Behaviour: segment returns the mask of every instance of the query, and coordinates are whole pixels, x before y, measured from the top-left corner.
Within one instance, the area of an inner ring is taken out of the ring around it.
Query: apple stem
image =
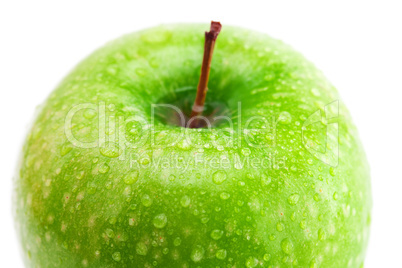
[[[219,22],[212,21],[211,24],[210,31],[205,33],[205,37],[204,52],[202,64],[200,77],[197,89],[197,93],[191,113],[190,120],[189,128],[195,128],[199,127],[200,116],[201,116],[204,109],[204,105],[206,96],[209,77],[210,71],[210,67],[212,59],[214,48],[217,37],[221,30],[222,26]]]

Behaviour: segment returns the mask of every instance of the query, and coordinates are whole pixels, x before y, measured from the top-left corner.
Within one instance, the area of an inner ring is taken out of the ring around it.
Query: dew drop
[[[102,164],[99,168],[99,173],[103,174],[107,173],[110,169],[109,165],[106,163]]]
[[[337,200],[338,198],[338,193],[336,192],[334,192],[333,197],[334,200]]]
[[[180,203],[182,206],[183,207],[187,207],[189,206],[191,201],[190,197],[189,197],[186,195],[181,198]]]
[[[112,255],[113,260],[115,260],[117,262],[121,261],[121,256],[120,252],[114,252]]]
[[[253,257],[249,257],[246,261],[246,263],[245,263],[247,268],[252,268],[257,266],[258,265],[258,261],[257,259]]]
[[[95,110],[93,109],[86,109],[86,110],[83,115],[85,117],[83,118],[89,119],[93,119],[96,115],[97,114]]]
[[[71,144],[70,143],[66,143],[65,145],[64,143],[60,149],[60,155],[63,156],[64,156],[70,152],[73,148]]]
[[[285,111],[284,111],[279,114],[278,122],[280,122],[282,124],[289,124],[291,121],[291,117],[290,113],[289,113]]]
[[[115,158],[121,155],[122,151],[119,146],[118,144],[112,143],[107,143],[105,146],[100,148],[99,150],[100,152],[103,156],[111,158]]]
[[[261,184],[262,186],[266,186],[270,184],[271,182],[271,178],[265,174],[262,174],[261,177]]]
[[[225,249],[221,249],[217,251],[215,255],[217,259],[223,260],[225,259],[227,255],[227,251]]]
[[[227,178],[227,175],[225,171],[215,171],[217,172],[213,173],[212,178],[214,183],[219,185],[223,183]]]
[[[296,193],[291,195],[288,198],[288,203],[291,205],[296,205],[298,203],[300,195],[299,197],[299,194]]]
[[[131,185],[131,184],[135,183],[138,179],[139,174],[138,171],[133,171],[129,172],[129,173],[125,175],[124,180],[125,184]]]
[[[146,207],[150,207],[152,205],[153,201],[151,197],[149,195],[145,194],[141,197],[141,203]]]
[[[226,200],[230,198],[230,194],[225,192],[223,192],[220,194],[220,198],[223,200]]]
[[[147,255],[148,249],[145,243],[143,242],[138,242],[136,246],[136,253],[139,255],[143,256]]]
[[[111,229],[106,229],[105,234],[106,232],[106,235],[110,238],[114,238],[115,235],[113,230]]]
[[[160,214],[154,217],[153,221],[153,225],[157,228],[161,229],[165,227],[167,223],[167,218],[165,214],[163,213],[161,214]]]
[[[205,253],[205,249],[202,246],[198,245],[194,247],[191,253],[191,256],[190,256],[193,262],[200,262],[203,258]]]
[[[272,256],[268,253],[266,253],[266,255],[265,253],[263,257],[264,261],[269,261],[271,257]]]
[[[181,241],[182,243],[181,238],[177,237],[176,237],[173,242],[174,246],[176,246],[176,247],[181,245]]]
[[[283,223],[279,222],[278,222],[276,226],[277,231],[282,232],[283,231],[285,227]]]
[[[210,235],[212,239],[217,240],[218,240],[222,237],[224,232],[221,230],[216,229],[212,231]]]
[[[286,254],[291,254],[293,250],[293,245],[292,241],[288,238],[286,238],[281,241],[281,245],[282,251]]]

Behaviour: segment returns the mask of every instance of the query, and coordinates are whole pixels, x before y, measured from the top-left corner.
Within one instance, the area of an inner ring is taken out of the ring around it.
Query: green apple
[[[24,146],[15,181],[14,212],[26,267],[327,267],[362,267],[369,235],[371,200],[369,169],[356,129],[336,90],[310,62],[286,45],[263,34],[233,27],[224,27],[216,43],[204,115],[211,125],[203,128],[187,128],[179,126],[181,119],[185,120],[196,93],[202,58],[205,25],[168,25],[150,29],[125,36],[110,43],[95,52],[76,67],[42,105]]]

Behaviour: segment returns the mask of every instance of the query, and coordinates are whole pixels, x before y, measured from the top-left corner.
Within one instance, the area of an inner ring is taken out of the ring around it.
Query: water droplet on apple
[[[291,205],[296,205],[298,203],[300,195],[299,197],[299,194],[295,193],[295,194],[290,195],[288,199],[288,203]]]
[[[154,217],[153,221],[153,225],[157,228],[161,229],[165,227],[167,223],[167,218],[165,214],[163,213],[161,214],[160,214]]]
[[[202,246],[198,245],[193,248],[193,249],[190,256],[192,261],[195,262],[200,262],[203,258],[205,253],[205,249]]]
[[[262,174],[261,177],[261,184],[262,186],[266,186],[270,184],[271,182],[271,178],[265,174]]]
[[[212,178],[214,183],[219,185],[223,183],[227,178],[227,175],[225,171],[215,171],[217,172],[213,173]]]
[[[217,251],[215,255],[217,259],[223,260],[225,259],[227,255],[227,251],[225,249],[221,249]]]
[[[257,259],[253,257],[249,257],[246,261],[245,265],[246,265],[247,268],[252,268],[257,266],[258,264],[258,259]]]
[[[266,253],[266,255],[265,253],[263,257],[264,261],[269,261],[271,257],[272,256],[268,253]]]
[[[223,200],[226,200],[230,198],[230,194],[225,192],[223,192],[220,194],[220,198]]]
[[[97,114],[95,110],[93,109],[86,109],[86,110],[83,115],[86,119],[93,119],[96,115]]]
[[[109,165],[106,163],[102,164],[99,168],[99,173],[103,174],[107,173],[110,169]]]
[[[70,143],[66,143],[62,145],[60,149],[60,155],[63,156],[64,156],[70,152],[73,148],[72,144]]]
[[[337,200],[338,198],[338,193],[336,192],[334,192],[333,197],[334,200]]]
[[[183,206],[181,207],[187,207],[189,206],[191,201],[190,197],[189,197],[186,195],[182,197],[180,201],[181,205]]]
[[[307,225],[306,221],[304,220],[302,220],[299,225],[302,230],[305,230]]]
[[[139,255],[143,256],[147,255],[148,249],[145,243],[143,242],[138,242],[136,246],[136,253]]]
[[[114,238],[115,235],[113,230],[111,229],[106,229],[105,234],[106,232],[106,235],[110,238]]]
[[[131,171],[127,174],[125,175],[124,180],[125,184],[131,185],[131,184],[135,183],[138,179],[139,174],[138,171],[134,170],[136,171]]]
[[[150,207],[152,205],[153,201],[151,197],[149,195],[145,194],[141,197],[141,203],[146,207]]]
[[[325,239],[326,237],[326,233],[321,227],[318,231],[318,239],[321,241]]]
[[[176,247],[181,245],[181,239],[178,237],[176,237],[173,242],[174,246],[176,246]]]
[[[279,114],[278,122],[282,124],[289,124],[291,121],[291,117],[290,113],[289,113],[285,111],[284,111]]]
[[[101,147],[99,150],[102,155],[106,157],[113,158],[115,158],[121,155],[122,151],[119,146],[118,144],[112,143],[108,143],[104,146],[106,147]]]
[[[283,231],[285,227],[283,223],[279,222],[278,222],[276,226],[277,231],[282,232]]]
[[[212,231],[210,235],[212,239],[217,240],[218,240],[222,237],[224,232],[221,230],[216,229]]]
[[[117,262],[121,261],[121,256],[120,252],[114,252],[112,255],[113,260],[115,260]]]
[[[248,148],[243,148],[241,151],[241,153],[245,156],[249,156],[251,154],[251,150]]]
[[[288,238],[286,238],[281,241],[281,245],[282,251],[286,254],[291,254],[293,251],[293,246],[294,248],[292,241]]]

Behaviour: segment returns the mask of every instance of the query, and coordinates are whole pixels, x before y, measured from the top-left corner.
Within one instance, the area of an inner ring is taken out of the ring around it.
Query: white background
[[[2,1],[0,5],[0,143],[0,168],[1,174],[0,197],[0,259],[1,267],[22,267],[19,250],[11,215],[11,203],[12,179],[18,154],[36,106],[42,102],[62,78],[82,59],[104,43],[123,34],[163,23],[176,22],[208,22],[212,19],[221,21],[223,25],[237,25],[265,32],[290,44],[305,55],[321,69],[339,90],[357,125],[371,165],[374,208],[372,219],[372,234],[365,267],[396,267],[400,264],[402,233],[401,221],[402,189],[402,99],[402,5],[398,5],[398,1],[289,1],[204,1],[129,1],[36,1]]]

